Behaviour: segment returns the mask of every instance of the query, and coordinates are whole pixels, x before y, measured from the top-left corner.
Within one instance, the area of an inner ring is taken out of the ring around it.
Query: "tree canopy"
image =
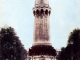
[[[74,29],[72,33],[71,31],[69,38],[68,37],[68,42],[67,46],[63,49],[62,49],[60,53],[59,52],[58,60],[80,60],[80,29],[75,29],[75,31]]]
[[[20,40],[19,39],[19,38],[16,34],[14,30],[14,28],[10,27],[6,28],[1,28],[0,35],[0,59],[4,60],[8,59],[9,60],[25,60],[27,57],[27,52],[23,46]]]

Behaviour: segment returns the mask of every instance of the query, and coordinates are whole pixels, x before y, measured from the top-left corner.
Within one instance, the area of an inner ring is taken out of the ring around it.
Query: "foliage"
[[[27,53],[22,44],[21,41],[20,41],[18,36],[16,36],[16,33],[15,33],[13,28],[9,27],[7,28],[2,28],[0,32],[0,51],[1,55],[0,58],[3,60],[7,60],[5,59],[12,60],[25,60],[27,55]]]
[[[58,60],[80,60],[80,29],[75,29],[74,31],[73,29],[73,33],[72,31],[69,37],[67,46],[61,51],[58,57]]]

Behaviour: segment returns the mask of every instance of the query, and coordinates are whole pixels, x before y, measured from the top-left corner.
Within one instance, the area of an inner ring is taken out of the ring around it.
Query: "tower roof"
[[[48,4],[48,0],[36,0],[35,3],[36,4],[45,3],[43,4]]]
[[[35,0],[35,5],[41,6],[44,5],[49,5],[48,0]]]

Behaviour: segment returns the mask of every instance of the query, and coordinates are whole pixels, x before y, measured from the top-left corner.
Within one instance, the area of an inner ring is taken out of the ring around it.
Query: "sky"
[[[0,0],[0,27],[10,26],[14,28],[16,33],[18,34],[16,35],[20,37],[19,38],[26,49],[30,48],[32,46],[33,42],[34,25],[34,17],[32,8],[34,7],[35,1],[36,0]],[[52,10],[51,9],[50,22],[50,39],[52,46],[56,49],[61,49],[61,47],[66,47],[68,38],[71,31],[72,33],[73,29],[78,28],[80,28],[80,0],[48,0],[49,2],[49,4]]]

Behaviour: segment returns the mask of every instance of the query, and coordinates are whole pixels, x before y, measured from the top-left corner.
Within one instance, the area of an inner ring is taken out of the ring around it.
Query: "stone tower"
[[[49,19],[51,11],[51,9],[49,5],[48,0],[35,0],[35,5],[33,9],[34,19],[35,17],[34,24],[34,38],[32,47],[29,49],[29,58],[28,59],[34,60],[38,59],[36,60],[44,60],[42,59],[48,60],[46,59],[50,60],[54,59],[56,55],[56,51],[52,46],[50,42],[50,38],[49,27],[50,23],[49,25]]]
[[[49,15],[50,17],[51,8],[49,7],[48,0],[35,0],[35,7],[33,8],[33,12],[35,19],[35,23],[34,21],[35,26],[34,33],[34,44],[50,44],[50,40],[49,29]]]

